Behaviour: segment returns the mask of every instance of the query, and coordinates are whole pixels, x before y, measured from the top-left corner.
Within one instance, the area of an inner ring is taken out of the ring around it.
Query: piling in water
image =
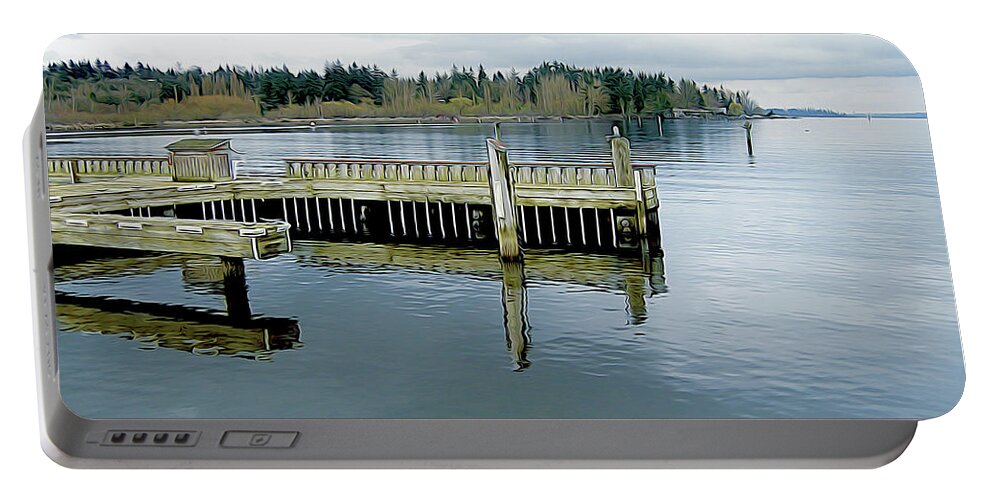
[[[746,134],[747,152],[749,156],[753,156],[753,150],[751,130],[752,130],[752,123],[747,121],[741,126],[746,130]]]
[[[485,141],[487,145],[489,174],[488,179],[493,208],[493,217],[501,260],[514,261],[521,259],[521,254],[516,221],[516,210],[514,204],[513,186],[509,174],[509,164],[506,146],[494,138],[490,138]]]

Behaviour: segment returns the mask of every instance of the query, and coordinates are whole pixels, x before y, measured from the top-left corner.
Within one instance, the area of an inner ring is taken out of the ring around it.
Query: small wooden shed
[[[165,147],[169,152],[169,161],[172,166],[173,180],[178,181],[214,181],[231,180],[235,177],[232,162],[232,154],[236,152],[231,148],[230,139],[217,138],[219,139],[184,139],[171,143]]]

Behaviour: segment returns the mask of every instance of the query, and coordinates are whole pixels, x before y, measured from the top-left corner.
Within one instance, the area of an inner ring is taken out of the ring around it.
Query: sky
[[[293,35],[172,34],[136,35],[69,35],[55,40],[46,51],[45,62],[101,58],[116,66],[139,61],[163,68],[199,66],[210,70],[220,65],[255,66],[287,66],[292,70],[321,69],[328,60],[373,65],[411,77],[422,70],[430,74],[457,66],[484,66],[491,75],[497,70],[526,70],[548,59],[585,67],[612,65],[694,79],[698,82],[749,90],[763,107],[820,107],[849,112],[924,112],[924,102],[917,73],[899,49],[884,40],[866,35],[572,35],[509,34]]]

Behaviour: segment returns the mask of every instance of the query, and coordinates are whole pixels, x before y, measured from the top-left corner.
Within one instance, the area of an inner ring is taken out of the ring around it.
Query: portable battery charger
[[[45,54],[43,99],[24,139],[43,446],[55,462],[76,467],[876,467],[897,458],[912,440],[918,421],[943,415],[959,401],[965,375],[922,90],[915,70],[897,48],[876,37],[852,35],[94,35],[63,36]]]

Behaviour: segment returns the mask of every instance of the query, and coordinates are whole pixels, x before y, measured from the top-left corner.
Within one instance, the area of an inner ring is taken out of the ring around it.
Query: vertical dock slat
[[[572,245],[571,234],[569,215],[569,207],[564,207],[564,217],[565,221],[566,231],[567,244]]]
[[[602,246],[601,230],[601,226],[599,214],[599,209],[595,207],[594,210],[594,221],[596,228],[597,245]]]
[[[577,168],[564,168],[562,171],[562,184],[569,185],[577,185]]]
[[[585,223],[583,209],[581,206],[579,209],[579,216],[581,231],[582,243],[584,246],[587,244],[585,227]]]
[[[516,180],[518,184],[532,184],[531,167],[527,166],[521,166],[516,169],[517,176]]]
[[[457,230],[458,222],[457,216],[456,214],[455,203],[450,203],[452,218],[452,225],[455,239],[458,239],[458,228]]]
[[[444,214],[442,204],[439,200],[437,203],[438,208],[439,222],[439,226],[442,240],[446,238],[445,226],[444,221]]]
[[[537,167],[533,169],[533,183],[539,185],[543,185],[548,184],[548,176],[547,167]]]
[[[581,167],[577,169],[577,184],[583,186],[588,186],[593,184],[592,173],[591,169],[587,167]]]
[[[597,168],[592,170],[592,184],[598,186],[608,186],[608,172],[606,168]]]
[[[539,210],[538,206],[534,206],[534,214],[535,218],[536,232],[538,243],[540,246],[542,243],[542,237],[540,221],[540,217]]]
[[[415,237],[420,238],[419,225],[417,218],[416,202],[411,202],[412,212],[412,216],[414,223]]]
[[[527,227],[525,215],[525,210],[523,205],[520,205],[520,210],[521,232],[523,239],[524,243],[527,244],[528,240],[527,235]]]
[[[329,230],[334,231],[334,219],[332,207],[331,202],[331,198],[326,198],[326,203],[328,211]]]
[[[394,225],[393,215],[392,210],[392,201],[387,200],[388,215],[390,232],[390,237],[395,236]]]
[[[315,209],[317,213],[316,215],[318,230],[323,232],[323,224],[321,215],[320,198],[316,195],[314,199]]]
[[[609,211],[610,219],[610,225],[612,233],[612,244],[614,248],[617,248],[619,244],[617,236],[616,226],[617,226],[615,215],[615,211],[612,207]]]
[[[312,228],[311,223],[309,207],[309,199],[304,196],[303,201],[305,214],[306,226],[308,232],[312,232]]]
[[[427,235],[430,239],[433,235],[432,232],[432,227],[430,217],[430,209],[428,201],[424,201],[424,207],[427,231]]]
[[[553,245],[557,244],[556,228],[554,214],[554,206],[549,206],[550,221],[552,241]]]
[[[549,167],[548,170],[547,180],[548,184],[553,185],[557,185],[562,184],[563,179],[562,174],[562,167]]]
[[[357,220],[356,207],[354,198],[350,199],[351,217],[353,225],[353,231],[357,234],[359,233],[357,224]]]

